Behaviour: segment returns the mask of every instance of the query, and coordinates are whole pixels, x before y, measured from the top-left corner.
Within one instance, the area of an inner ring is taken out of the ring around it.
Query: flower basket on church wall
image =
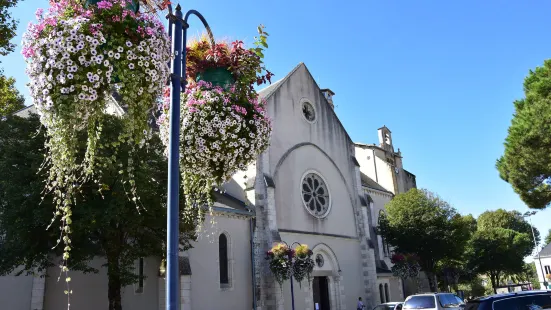
[[[257,156],[268,147],[271,130],[271,124],[266,112],[265,103],[258,95],[253,86],[269,82],[273,74],[265,69],[262,61],[263,49],[267,47],[266,39],[267,35],[262,26],[258,28],[259,34],[254,48],[246,49],[242,41],[214,43],[210,38],[204,36],[192,42],[187,48],[187,64],[186,69],[188,85],[181,99],[181,129],[180,138],[181,168],[187,207],[202,205],[212,205],[211,194],[212,188],[219,187],[238,171],[244,169],[256,160]],[[168,91],[160,107],[161,115],[158,120],[162,140],[168,147],[169,137],[168,133],[170,100]]]
[[[292,262],[295,251],[289,247],[284,243],[279,243],[274,246],[267,253],[266,258],[269,262],[269,267],[272,274],[281,287],[284,281],[288,280],[290,278],[292,271]]]
[[[420,271],[419,258],[414,254],[409,254],[395,253],[391,258],[391,262],[393,265],[391,269],[394,275],[405,279],[410,278],[414,278],[418,277]]]
[[[314,268],[315,264],[313,259],[311,258],[313,254],[312,250],[310,250],[306,244],[300,244],[295,249],[294,261],[292,269],[292,273],[294,278],[296,279],[300,286],[303,279],[310,281],[310,276]]]
[[[79,186],[88,180],[94,180],[102,189],[101,176],[97,174],[98,168],[113,164],[113,157],[102,157],[102,130],[103,116],[113,109],[111,96],[114,92],[122,110],[123,128],[119,136],[119,142],[108,146],[117,149],[120,144],[128,144],[131,150],[145,146],[151,133],[148,121],[162,95],[169,72],[170,48],[169,39],[156,15],[138,13],[138,0],[58,0],[50,2],[51,7],[45,12],[39,9],[36,15],[38,22],[30,24],[24,36],[23,53],[27,63],[27,73],[31,79],[30,92],[48,138],[46,143],[47,155],[45,166],[50,171],[46,191],[54,193],[57,205],[56,216],[60,217],[62,224],[62,239],[65,244],[64,260],[69,257],[71,210]],[[127,194],[135,200],[139,199],[133,182],[133,165],[130,161],[119,169],[129,185]],[[87,139],[87,148],[83,151],[78,149],[78,139]]]

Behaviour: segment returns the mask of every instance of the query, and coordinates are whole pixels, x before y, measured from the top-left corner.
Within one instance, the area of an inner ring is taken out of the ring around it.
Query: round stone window
[[[309,122],[314,122],[316,118],[315,108],[314,107],[311,103],[307,101],[303,101],[302,104],[302,112],[305,119]]]
[[[329,210],[330,206],[330,193],[325,181],[321,176],[316,173],[311,172],[305,175],[302,180],[302,199],[305,207],[309,213],[316,217],[320,218],[326,216]]]
[[[323,267],[324,263],[324,259],[322,255],[321,254],[317,254],[316,257],[315,261],[317,265],[319,268]]]

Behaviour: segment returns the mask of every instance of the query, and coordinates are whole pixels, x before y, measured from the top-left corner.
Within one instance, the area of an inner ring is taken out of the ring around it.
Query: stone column
[[[166,281],[164,277],[163,276],[159,276],[158,279],[158,290],[159,310],[165,310],[166,308],[166,290],[165,285],[166,285],[165,281]]]
[[[43,310],[44,308],[45,285],[45,274],[42,274],[38,275],[34,275],[33,278],[32,286],[31,301],[31,310]]]
[[[304,310],[312,310],[313,308],[313,292],[311,288],[313,279],[313,277],[308,281],[306,283],[304,283],[308,285],[303,285],[302,290],[304,291],[305,295],[305,301],[306,309]]]
[[[370,229],[368,223],[369,218],[364,218],[368,213],[362,212],[362,208],[367,208],[367,212],[369,212],[369,202],[365,202],[363,189],[361,183],[360,171],[359,166],[354,157],[354,168],[353,172],[355,177],[354,188],[357,195],[355,201],[354,210],[357,227],[357,233],[359,238],[362,267],[362,272],[364,287],[364,301],[368,309],[374,307],[374,296],[373,292],[376,286],[377,275],[376,274],[375,259],[377,259],[369,249],[368,240],[370,236]],[[353,149],[351,151],[353,155],[356,150]]]
[[[191,276],[189,275],[182,275],[180,278],[180,309],[183,310],[191,310],[192,306],[191,305]]]
[[[344,286],[342,279],[342,276],[339,276],[335,278],[338,279],[338,282],[339,296],[340,301],[338,310],[339,309],[342,310],[346,310],[346,296]]]

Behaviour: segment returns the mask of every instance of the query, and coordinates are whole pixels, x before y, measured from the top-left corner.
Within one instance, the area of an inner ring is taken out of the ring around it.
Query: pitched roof
[[[551,242],[544,247],[542,249],[539,253],[539,256],[542,257],[551,257]]]
[[[376,182],[363,173],[361,171],[360,173],[362,186],[363,186],[380,191],[388,193],[393,195],[393,193],[387,190]]]
[[[305,66],[303,62],[301,62],[283,78],[275,82],[259,91],[258,92],[259,96],[265,99],[269,98],[274,92],[278,90],[280,86],[284,84],[293,74],[296,70],[302,66]]]
[[[244,202],[226,193],[214,192],[215,204],[216,205],[212,207],[215,211],[231,213],[243,215],[248,216],[254,216],[254,211],[247,206]]]
[[[257,92],[260,97],[266,100],[278,90],[281,86],[285,84],[285,83],[299,68],[304,67],[307,73],[313,81],[319,92],[321,93],[321,89],[304,63],[301,62],[283,78],[275,82],[269,86]],[[334,108],[330,109],[335,116],[335,121],[339,124],[350,143],[354,143],[351,138],[346,129],[339,118],[336,114]],[[326,104],[330,105],[327,100],[322,94],[321,100],[325,100]]]
[[[12,113],[12,114],[16,116],[23,117],[23,118],[29,115],[30,114],[35,114],[37,113],[36,109],[34,105],[29,105],[31,106],[27,106],[19,110]]]

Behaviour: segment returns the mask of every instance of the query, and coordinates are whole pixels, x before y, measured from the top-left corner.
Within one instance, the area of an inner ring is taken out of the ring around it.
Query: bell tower
[[[380,147],[389,152],[394,153],[394,151],[392,143],[391,131],[385,126],[382,127],[378,129],[379,145]]]

